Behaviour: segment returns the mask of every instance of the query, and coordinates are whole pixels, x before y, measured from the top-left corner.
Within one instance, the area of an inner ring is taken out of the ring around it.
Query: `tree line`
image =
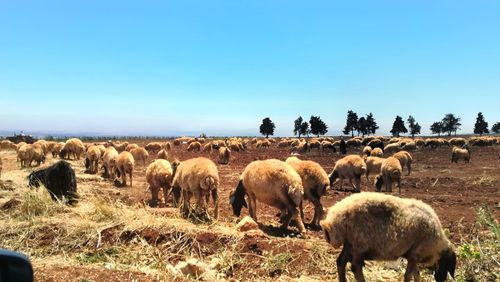
[[[354,136],[356,131],[358,136],[362,136],[375,134],[379,127],[372,113],[359,117],[354,111],[350,110],[347,113],[346,124],[342,132],[346,135]],[[305,136],[309,137],[310,134],[318,136],[325,135],[328,131],[328,126],[320,117],[312,115],[308,121],[304,120],[300,115],[294,122],[293,134],[298,137]],[[451,113],[447,113],[442,120],[435,122],[429,127],[432,134],[446,134],[450,137],[454,132],[455,136],[461,128],[461,118]],[[412,137],[421,134],[421,126],[411,114],[406,120],[406,126],[402,116],[397,115],[394,121],[390,133],[394,136],[398,137],[402,134],[409,133]],[[268,116],[262,120],[260,127],[260,133],[266,137],[274,135],[274,131],[276,127],[273,121]],[[474,128],[474,134],[489,134],[488,124],[485,120],[482,112],[479,111]],[[491,132],[500,133],[500,122],[496,122],[491,128]]]

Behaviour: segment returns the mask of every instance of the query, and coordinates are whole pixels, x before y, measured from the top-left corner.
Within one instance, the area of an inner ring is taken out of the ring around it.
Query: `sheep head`
[[[33,172],[27,177],[28,179],[28,185],[29,187],[33,187],[38,188],[40,185],[40,181],[38,177],[37,177],[35,172]]]
[[[240,180],[237,187],[234,191],[230,193],[230,205],[232,206],[233,212],[234,215],[239,217],[241,213],[241,209],[244,207],[248,208],[245,198],[245,191],[242,180]]]
[[[376,178],[375,183],[376,190],[377,192],[381,191],[382,186],[384,183],[382,175],[378,175]]]
[[[339,178],[339,175],[337,171],[335,169],[329,176],[329,178],[330,184],[334,183],[337,178]]]
[[[434,276],[437,282],[442,282],[446,281],[448,272],[454,279],[454,275],[456,266],[456,260],[457,260],[455,252],[450,248],[449,248],[442,252],[436,268]]]

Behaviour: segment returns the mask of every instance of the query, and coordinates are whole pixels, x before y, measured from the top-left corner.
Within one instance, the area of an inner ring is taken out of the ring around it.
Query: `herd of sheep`
[[[248,208],[250,216],[257,222],[257,201],[276,208],[280,211],[281,228],[287,229],[293,219],[301,235],[305,233],[303,205],[305,200],[314,204],[314,215],[310,225],[324,231],[326,240],[335,247],[344,246],[337,262],[339,281],[345,281],[345,263],[350,262],[357,281],[364,281],[362,270],[365,260],[391,260],[402,257],[409,260],[404,279],[419,281],[418,264],[437,265],[435,276],[436,281],[445,281],[448,273],[454,275],[456,257],[451,244],[442,230],[439,219],[431,207],[418,200],[401,198],[382,193],[370,192],[357,193],[335,204],[325,212],[320,200],[338,179],[342,190],[344,180],[348,180],[355,192],[360,192],[362,177],[374,176],[375,190],[390,193],[394,184],[398,187],[401,195],[401,179],[405,168],[410,175],[413,158],[410,152],[422,147],[436,148],[442,146],[451,146],[451,162],[471,161],[471,146],[488,146],[500,143],[500,138],[484,137],[442,139],[421,139],[370,137],[364,138],[356,137],[348,140],[328,138],[296,139],[252,139],[232,138],[224,140],[182,137],[169,142],[152,142],[143,147],[125,142],[108,142],[87,144],[74,137],[64,142],[51,142],[40,140],[32,144],[15,144],[6,140],[0,142],[0,149],[16,149],[21,168],[44,163],[47,153],[65,159],[85,159],[86,172],[93,174],[103,171],[103,177],[110,179],[118,186],[133,185],[133,173],[136,162],[146,166],[146,180],[151,192],[151,206],[156,206],[159,201],[158,195],[161,189],[164,203],[172,196],[173,205],[182,204],[181,214],[186,218],[193,214],[207,214],[207,207],[211,198],[213,203],[213,218],[218,217],[220,179],[216,164],[208,158],[200,157],[179,161],[171,158],[170,152],[175,145],[192,152],[219,152],[219,164],[229,164],[232,151],[244,151],[251,146],[264,150],[272,146],[289,149],[290,157],[284,161],[275,159],[257,160],[248,164],[241,174],[237,187],[230,193],[229,202],[235,216],[240,216],[242,208]],[[340,151],[342,155],[351,147],[361,147],[362,155],[348,154],[336,162],[330,175],[315,161],[303,160],[297,157],[314,149]],[[146,164],[150,154],[156,154],[156,160]],[[195,211],[191,210],[190,202],[194,197]],[[3,166],[0,158],[0,174]],[[36,180],[30,178],[30,184]]]

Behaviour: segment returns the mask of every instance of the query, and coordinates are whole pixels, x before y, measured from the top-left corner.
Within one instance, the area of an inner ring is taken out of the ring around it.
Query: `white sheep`
[[[370,156],[377,157],[383,157],[383,150],[381,148],[375,147],[377,148],[372,149],[370,153]]]
[[[98,169],[98,163],[101,157],[101,152],[98,146],[94,145],[91,145],[87,150],[85,162],[85,166],[88,173],[94,174],[97,173]]]
[[[392,154],[397,152],[401,150],[401,147],[399,142],[397,143],[393,143],[386,145],[383,151],[388,154]]]
[[[464,163],[469,163],[471,158],[471,154],[470,150],[467,145],[465,148],[453,147],[452,149],[452,153],[451,162],[459,163],[457,162],[461,159],[465,160],[464,161]]]
[[[402,168],[406,167],[408,172],[407,171],[407,175],[410,175],[411,173],[411,168],[413,160],[413,159],[410,153],[406,151],[401,151],[397,153],[392,156],[398,159],[400,163]]]
[[[358,193],[360,191],[361,181],[361,176],[366,174],[367,169],[366,165],[364,161],[360,156],[356,155],[349,155],[337,161],[332,172],[329,177],[330,183],[333,187],[333,184],[337,178],[340,178],[340,189],[344,188],[343,187],[343,183],[344,179],[348,179],[350,183]],[[354,185],[352,181],[354,179],[355,183]]]
[[[221,164],[228,164],[230,160],[231,156],[231,151],[229,148],[225,147],[220,147],[218,151],[219,153],[219,161],[217,161]]]
[[[438,217],[432,208],[421,201],[413,199],[405,199],[385,194],[369,192],[365,192],[347,197],[329,208],[326,218],[320,223],[325,235],[326,241],[335,248],[344,246],[337,260],[337,268],[339,281],[346,282],[346,264],[350,261],[356,281],[364,281],[363,268],[365,260],[391,261],[403,256],[408,262],[404,276],[404,281],[409,282],[413,276],[416,281],[420,281],[419,264],[426,266],[436,266],[434,277],[439,282],[446,281],[448,272],[453,278],[456,265],[456,255],[452,245],[446,236]]]
[[[132,149],[130,152],[134,158],[135,161],[141,161],[144,166],[146,165],[146,162],[149,157],[149,153],[148,152],[145,148],[141,147],[139,147]]]
[[[379,192],[385,183],[385,192],[392,192],[392,182],[396,182],[399,189],[399,193],[401,194],[401,182],[402,168],[400,163],[398,159],[394,157],[390,157],[385,159],[381,167],[381,173],[377,176],[375,184],[377,192],[378,190]]]
[[[149,185],[150,190],[152,195],[151,206],[156,206],[158,201],[158,193],[161,187],[162,188],[164,197],[164,201],[166,205],[168,194],[172,186],[172,181],[174,173],[173,169],[171,165],[167,160],[161,159],[157,159],[147,167],[146,174],[146,180]]]
[[[103,162],[102,166],[104,169],[104,177],[107,178],[114,179],[115,175],[116,167],[116,163],[118,155],[118,151],[113,147],[108,147],[105,152],[103,156]]]
[[[124,151],[120,153],[116,159],[116,164],[115,173],[117,177],[121,177],[121,183],[119,183],[115,178],[115,183],[121,186],[126,186],[126,175],[129,174],[130,178],[130,187],[133,187],[132,180],[135,161],[134,158],[130,152]]]
[[[367,168],[366,172],[366,176],[367,180],[369,179],[369,175],[373,174],[377,175],[380,174],[382,165],[385,159],[383,158],[377,157],[373,157],[369,156],[371,157],[366,157],[364,158]]]

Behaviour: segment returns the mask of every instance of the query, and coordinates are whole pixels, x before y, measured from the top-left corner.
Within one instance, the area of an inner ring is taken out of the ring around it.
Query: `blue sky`
[[[78,133],[168,135],[207,133],[211,135],[257,135],[260,122],[266,115],[276,122],[278,135],[291,135],[294,119],[299,116],[320,115],[330,128],[329,134],[340,134],[348,110],[352,109],[360,115],[372,112],[381,127],[380,133],[387,134],[396,115],[413,115],[427,133],[430,124],[451,111],[462,118],[462,133],[471,132],[478,111],[482,111],[490,125],[500,120],[500,3],[496,1],[147,1],[41,1],[1,0],[0,8],[0,130],[17,130]]]

